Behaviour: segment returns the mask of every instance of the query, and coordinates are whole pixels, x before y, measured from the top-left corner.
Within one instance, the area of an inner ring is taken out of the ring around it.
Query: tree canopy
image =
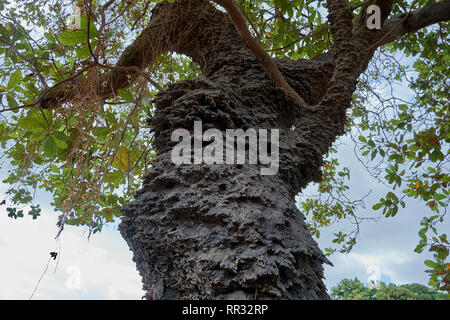
[[[415,283],[410,284],[396,285],[392,283],[387,284],[382,282],[374,284],[365,285],[356,278],[354,279],[345,279],[339,282],[336,286],[331,289],[331,298],[334,300],[447,300],[449,299],[447,295],[423,285]]]
[[[166,50],[156,50],[151,66],[121,74],[119,69],[136,48],[133,41],[147,31],[153,7],[161,1],[127,0],[78,0],[78,9],[74,10],[72,0],[42,0],[22,1],[0,0],[0,142],[2,150],[0,168],[8,171],[4,183],[9,185],[7,207],[8,216],[17,220],[27,214],[36,219],[42,213],[36,191],[43,190],[52,193],[54,210],[60,212],[59,224],[87,226],[94,233],[121,216],[120,208],[131,200],[155,155],[152,145],[152,124],[146,120],[154,110],[153,96],[176,81],[203,76],[200,66],[186,56]],[[430,273],[430,285],[443,290],[450,290],[448,253],[450,246],[446,234],[440,227],[444,220],[449,202],[449,156],[450,126],[448,105],[450,52],[449,47],[449,22],[444,19],[434,21],[429,13],[433,10],[449,15],[449,1],[402,0],[392,2],[392,10],[384,26],[387,30],[366,72],[359,78],[345,129],[355,143],[355,152],[375,180],[391,187],[384,197],[369,206],[381,216],[392,217],[405,207],[408,198],[420,199],[429,207],[418,227],[417,254],[426,249],[434,252],[434,260],[425,261]],[[241,0],[239,9],[251,35],[271,58],[298,60],[318,57],[330,51],[335,40],[327,16],[326,1],[288,0]],[[351,169],[341,165],[336,157],[337,143],[330,151],[322,169],[322,182],[316,183],[317,193],[301,197],[301,210],[309,217],[311,233],[319,238],[321,229],[342,219],[350,219],[357,225],[363,221],[358,213],[365,200],[348,197]],[[86,79],[85,92],[72,92],[77,97],[54,108],[46,93],[64,89],[64,96],[81,75]],[[326,249],[327,254],[349,252],[356,245],[359,228],[350,233],[335,233],[334,246]],[[106,76],[119,78],[126,85],[104,97],[96,97],[97,92],[89,85]],[[374,1],[349,1],[355,16]],[[406,98],[398,95],[398,84],[408,87],[412,95]],[[79,26],[68,23],[78,10],[80,14]],[[155,37],[155,46],[163,42]]]

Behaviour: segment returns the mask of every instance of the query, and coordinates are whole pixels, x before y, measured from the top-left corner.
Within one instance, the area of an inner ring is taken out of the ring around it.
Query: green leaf
[[[54,164],[50,164],[50,168],[49,166],[51,172],[59,174],[60,172],[59,168],[55,165]]]
[[[46,156],[51,157],[55,157],[57,153],[58,149],[57,145],[54,138],[51,135],[50,138],[49,136],[44,144],[44,145],[43,149]]]
[[[391,191],[387,193],[387,197],[385,198],[390,199],[391,199],[395,201],[398,201],[398,199],[396,195],[392,192]]]
[[[426,234],[427,230],[427,228],[423,228],[419,231],[419,235],[422,240],[425,241],[427,240]]]
[[[59,149],[66,149],[67,147],[67,142],[66,144],[67,139],[66,135],[62,132],[54,132],[53,135],[54,140],[56,144]]]
[[[118,95],[123,99],[128,102],[133,102],[134,100],[134,98],[132,94],[127,90],[123,89],[119,89],[118,91]]]
[[[420,241],[422,242],[418,245],[416,247],[414,251],[418,253],[422,253],[423,251],[424,246],[425,248],[426,242],[424,242]]]
[[[89,29],[90,35],[90,39],[98,36],[98,31],[92,19],[90,21]],[[87,21],[88,21],[87,17],[82,16],[81,19],[81,29],[85,34],[87,37]]]
[[[425,263],[425,265],[429,267],[434,269],[435,268],[439,265],[438,264],[430,260],[427,260],[423,263]]]
[[[83,31],[77,30],[68,30],[70,31],[65,31],[61,33],[57,36],[58,41],[62,44],[68,46],[74,46],[82,43],[87,42],[87,36]]]
[[[33,132],[31,136],[30,137],[30,142],[34,142],[41,141],[46,137],[47,132],[46,130],[42,128],[39,128],[32,131]]]
[[[382,203],[378,203],[374,205],[373,205],[372,209],[374,210],[378,210],[384,205]]]
[[[395,216],[397,214],[398,210],[398,206],[395,206],[391,211],[390,217],[391,216]]]
[[[47,123],[48,121],[48,125],[51,126],[53,122],[53,117],[52,112],[48,109],[41,110],[43,111],[44,116],[41,117],[44,118],[43,121],[47,127]],[[45,115],[45,119],[44,117]]]
[[[20,118],[18,121],[18,125],[23,128],[29,131],[33,132],[37,132],[43,129],[42,124],[36,119],[28,116],[26,117]]]
[[[434,194],[433,198],[436,200],[442,200],[447,198],[447,196],[443,194]]]
[[[375,158],[377,154],[377,151],[379,150],[376,149],[372,151],[371,156],[371,157],[372,162]]]
[[[83,59],[83,60],[87,58],[91,55],[90,52],[88,45],[86,45],[88,44],[84,45],[80,48],[77,50],[77,54],[76,54],[78,58]]]
[[[81,59],[85,59],[91,56],[91,52],[90,52],[88,44],[85,44],[77,50],[77,57]],[[91,46],[91,49],[94,50],[98,43],[98,41],[96,40],[94,40],[90,42]]]
[[[16,87],[21,81],[22,79],[22,75],[20,70],[16,70],[10,77],[7,87],[8,89],[12,89]]]

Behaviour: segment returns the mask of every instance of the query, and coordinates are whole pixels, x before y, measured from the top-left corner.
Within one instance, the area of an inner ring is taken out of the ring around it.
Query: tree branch
[[[354,82],[359,75],[358,71],[361,61],[359,49],[352,33],[353,25],[353,17],[352,10],[345,0],[327,0],[327,8],[329,13],[328,18],[333,36],[333,47],[332,52],[335,63],[335,68],[326,93],[319,105],[320,109],[332,112],[345,110],[349,106],[354,89]]]
[[[367,23],[367,8],[371,5],[375,5],[379,7],[381,12],[381,25],[385,22],[389,15],[392,9],[393,1],[394,0],[370,0],[358,5],[362,6],[361,10],[356,20],[355,19],[355,24],[359,27],[361,26],[366,27]],[[355,7],[352,7],[353,11]]]
[[[249,31],[246,24],[241,15],[241,10],[238,4],[233,0],[213,0],[218,4],[222,6],[227,11],[246,45],[262,64],[267,75],[278,89],[282,90],[288,100],[301,107],[305,107],[308,105],[289,84],[276,66],[271,58],[260,45],[252,36]]]
[[[20,53],[19,51],[14,44],[14,43],[0,38],[0,42],[7,44],[15,54],[21,58],[31,66],[32,70],[34,73],[38,78],[42,84],[45,89],[49,88],[46,82],[45,79],[40,71],[38,66],[34,59],[35,58],[29,58]]]
[[[388,43],[396,40],[400,38],[405,34],[415,32],[422,28],[426,27],[433,24],[450,20],[450,0],[445,0],[439,2],[427,5],[413,13],[396,16],[386,22],[383,27],[382,32],[382,38],[378,41],[377,46],[381,46]]]
[[[41,108],[53,107],[88,96],[94,99],[108,99],[113,97],[118,90],[130,86],[143,72],[147,68],[152,66],[158,56],[166,52],[174,52],[188,56],[200,66],[205,75],[217,68],[221,68],[224,58],[238,53],[240,49],[242,54],[254,57],[250,50],[246,47],[228,14],[218,10],[209,1],[199,0],[180,0],[173,2],[163,1],[154,7],[149,24],[133,43],[125,49],[115,66],[106,66],[94,63],[90,65],[100,69],[94,76],[83,74],[74,78],[63,86],[56,85],[42,93],[39,99]],[[89,72],[94,75],[93,69]]]

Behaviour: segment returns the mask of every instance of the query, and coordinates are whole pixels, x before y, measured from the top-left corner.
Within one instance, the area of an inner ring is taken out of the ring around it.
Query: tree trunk
[[[358,77],[366,68],[378,47],[424,27],[450,18],[450,0],[427,5],[415,12],[396,16],[384,23],[392,7],[392,0],[371,1],[382,8],[382,30],[373,30],[366,28],[366,3],[355,18],[352,8],[343,0],[327,0],[328,21],[333,39],[331,52],[310,60],[281,60],[271,64],[267,55],[251,37],[234,4],[229,1],[215,0],[233,10],[231,15],[239,28],[240,34],[227,14],[204,0],[179,0],[171,3],[164,1],[155,6],[148,27],[122,54],[115,67],[107,72],[99,73],[94,80],[81,73],[58,83],[42,92],[37,102],[41,108],[55,107],[77,99],[77,93],[107,100],[135,81],[144,69],[152,66],[158,56],[168,51],[187,55],[201,67],[204,77],[175,83],[157,96],[155,116],[148,119],[155,132],[153,144],[157,154],[134,202],[124,208],[120,231],[134,253],[134,260],[143,279],[144,288],[153,299],[197,299],[202,298],[241,299],[268,298],[291,299],[325,299],[329,297],[323,282],[323,263],[329,263],[309,234],[302,215],[294,205],[294,197],[312,181],[320,181],[322,159],[338,136],[343,134],[346,121],[345,112],[350,106]],[[261,165],[175,165],[170,158],[175,143],[171,141],[172,131],[183,128],[194,132],[194,121],[202,121],[203,130],[214,128],[224,133],[228,129],[278,129],[280,134],[279,149],[280,153],[279,172],[273,176],[260,175]]]
[[[294,196],[310,182],[320,180],[322,158],[337,135],[341,134],[345,119],[343,110],[339,109],[330,114],[317,110],[303,110],[289,104],[280,90],[276,89],[259,62],[246,47],[227,15],[202,1],[185,1],[191,4],[201,3],[201,9],[183,8],[184,16],[195,16],[198,23],[188,30],[184,29],[182,40],[170,49],[188,55],[202,67],[204,77],[178,82],[159,94],[156,100],[156,115],[148,120],[154,127],[154,145],[157,155],[149,172],[145,175],[142,188],[136,195],[136,200],[124,208],[120,231],[134,254],[134,260],[143,279],[144,289],[155,299],[329,299],[323,281],[323,263],[329,263],[307,230],[303,216],[295,206]],[[175,129],[183,128],[193,131],[195,121],[202,121],[204,130],[215,128],[223,132],[227,129],[280,129],[280,170],[275,176],[261,175],[259,165],[174,165],[170,157],[173,146],[171,135]],[[333,64],[327,56],[313,60],[275,61],[278,67],[288,82],[308,104],[317,104],[324,95],[333,70]],[[172,6],[166,3],[163,9]]]

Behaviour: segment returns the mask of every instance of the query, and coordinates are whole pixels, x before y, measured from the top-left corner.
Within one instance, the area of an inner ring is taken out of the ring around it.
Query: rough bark
[[[148,27],[124,53],[114,69],[100,76],[97,87],[81,76],[46,90],[40,97],[41,106],[58,105],[74,99],[74,92],[85,92],[89,83],[92,93],[103,98],[111,97],[119,89],[127,86],[164,51],[173,51],[187,55],[201,66],[204,77],[176,83],[160,93],[156,100],[156,115],[148,120],[155,132],[154,145],[157,155],[144,179],[142,188],[136,195],[136,200],[124,208],[119,230],[133,252],[136,265],[143,279],[144,288],[152,299],[328,299],[323,280],[323,263],[329,263],[307,231],[303,216],[295,206],[294,197],[312,181],[320,181],[322,157],[329,149],[336,137],[344,133],[345,112],[350,106],[357,78],[365,69],[378,45],[385,42],[396,18],[386,21],[382,30],[367,30],[364,25],[364,17],[355,20],[345,0],[328,0],[329,20],[334,40],[331,52],[312,60],[275,61],[276,68],[305,103],[291,103],[266,74],[267,69],[245,44],[228,15],[203,0],[183,0],[170,4],[165,2],[156,6]],[[175,129],[184,128],[193,131],[194,121],[202,120],[204,130],[215,128],[223,132],[227,129],[280,129],[280,170],[276,176],[261,176],[260,165],[174,165],[169,157],[174,144],[170,138]],[[416,18],[415,14],[425,16],[429,23],[436,23],[426,15],[437,10],[433,6],[413,14],[410,18]],[[383,20],[389,16],[391,0],[379,0],[383,5]],[[438,19],[448,19],[449,0],[439,7],[448,11]],[[403,34],[411,31],[402,27]],[[397,38],[399,33],[391,32]]]
[[[296,148],[283,144],[282,172],[276,176],[261,176],[258,165],[184,165],[176,167],[170,159],[171,144],[170,139],[172,131],[178,128],[192,129],[194,120],[202,120],[204,129],[213,127],[224,130],[228,128],[286,128],[290,120],[279,113],[284,107],[284,95],[276,90],[257,63],[242,68],[250,72],[249,77],[235,76],[227,79],[220,76],[215,79],[195,79],[176,84],[158,96],[156,117],[152,120],[155,130],[155,144],[158,154],[149,173],[145,177],[142,189],[136,196],[136,201],[125,208],[120,230],[133,252],[136,264],[144,279],[144,289],[151,291],[154,299],[169,299],[226,298],[251,299],[256,298],[323,299],[328,297],[322,281],[323,271],[321,264],[327,261],[306,229],[303,217],[295,206],[294,195],[300,186],[304,186],[313,178],[319,179],[321,159],[319,154],[320,132],[311,131],[307,139],[301,140]],[[312,131],[320,125],[312,119],[308,119]],[[223,75],[229,68],[219,70]],[[282,138],[287,140],[285,129]]]
[[[323,133],[325,122],[314,112],[304,112],[301,129],[295,139],[291,132],[293,107],[287,103],[283,92],[277,89],[265,73],[260,63],[244,44],[228,16],[214,9],[212,17],[208,18],[209,24],[216,19],[220,29],[215,30],[213,47],[209,44],[211,37],[198,37],[191,44],[195,47],[209,47],[209,52],[199,60],[206,78],[188,80],[171,85],[169,89],[160,93],[156,100],[156,115],[151,119],[155,132],[154,146],[158,154],[144,180],[142,190],[137,193],[135,202],[125,207],[120,230],[134,254],[134,260],[144,280],[144,289],[150,291],[154,299],[238,298],[243,299],[266,298],[305,299],[328,299],[324,284],[322,263],[328,262],[307,230],[303,217],[295,205],[294,195],[312,180],[320,180],[321,155],[328,149],[330,141]],[[195,120],[203,121],[203,129],[216,128],[224,131],[230,128],[281,128],[280,174],[275,176],[261,176],[259,165],[184,165],[176,167],[169,157],[174,143],[170,141],[171,134],[177,127],[192,130]],[[278,61],[277,65],[291,85],[309,104],[316,104],[324,93],[333,65],[320,60],[300,62]],[[195,58],[190,49],[184,47],[182,51]]]
[[[205,77],[177,83],[159,94],[156,100],[156,116],[149,121],[155,128],[154,146],[158,153],[151,169],[145,176],[142,189],[136,194],[136,201],[124,208],[120,231],[134,253],[134,260],[143,279],[144,289],[151,293],[153,299],[325,299],[329,298],[323,283],[323,263],[329,263],[309,234],[302,215],[295,206],[294,198],[310,181],[320,181],[322,158],[336,138],[344,132],[345,111],[350,105],[357,78],[365,69],[375,50],[366,50],[383,36],[383,31],[373,32],[352,23],[352,13],[343,0],[327,2],[335,44],[332,53],[309,61],[276,61],[276,65],[289,84],[308,105],[291,104],[269,78],[260,62],[244,43],[228,16],[208,5],[203,6],[202,16],[208,23],[182,46],[174,49],[191,57],[201,65]],[[169,157],[174,143],[169,140],[174,129],[185,128],[192,132],[195,120],[203,121],[203,129],[215,128],[224,131],[230,128],[280,128],[280,173],[274,176],[261,176],[259,165],[184,165],[176,167]]]

